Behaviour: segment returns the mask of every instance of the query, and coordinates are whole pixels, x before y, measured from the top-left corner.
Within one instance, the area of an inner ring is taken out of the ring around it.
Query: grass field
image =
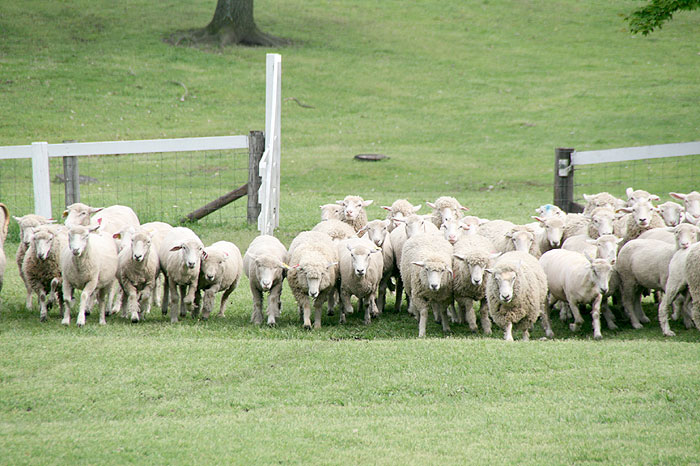
[[[169,46],[161,40],[173,31],[205,25],[213,13],[214,1],[33,1],[0,3],[0,144],[243,134],[264,127],[264,54],[273,50],[283,55],[283,97],[295,97],[313,109],[285,100],[282,115],[283,160],[280,238],[287,244],[301,230],[314,226],[320,205],[353,193],[374,200],[369,217],[384,216],[379,206],[405,196],[416,205],[444,194],[455,196],[479,216],[525,222],[538,205],[552,201],[553,148],[599,149],[697,140],[700,127],[700,15],[685,12],[650,37],[631,37],[621,17],[639,2],[511,1],[256,1],[256,19],[263,30],[295,41],[293,46],[278,50],[236,48],[204,50]],[[245,279],[233,295],[225,319],[170,325],[156,310],[139,326],[112,319],[102,328],[93,314],[84,329],[63,328],[54,309],[46,323],[24,308],[24,290],[14,264],[15,236],[4,246],[9,261],[0,306],[0,464],[89,463],[386,463],[700,464],[700,333],[672,322],[677,338],[664,340],[656,322],[637,332],[624,323],[617,332],[603,330],[604,341],[593,342],[590,321],[574,336],[555,318],[556,341],[537,341],[544,334],[538,325],[532,342],[506,345],[497,330],[493,338],[472,335],[461,325],[448,338],[430,321],[426,341],[416,340],[417,324],[404,313],[387,312],[366,328],[356,312],[342,328],[334,317],[325,317],[321,331],[305,332],[299,326],[291,293],[285,289],[279,328],[255,328],[249,324],[250,298]],[[229,209],[223,219],[192,226],[206,243],[227,238],[244,249],[257,232]],[[620,196],[628,185],[644,189],[650,173],[663,200],[678,187],[671,175],[659,185],[660,174],[679,172],[678,167],[653,166],[625,176],[610,176],[608,190]],[[352,161],[354,153],[385,153],[390,159],[374,164]],[[6,193],[6,167],[0,164],[0,192]],[[173,183],[172,179],[153,177],[148,188]],[[683,168],[683,188],[698,182]],[[185,83],[190,95],[181,103],[182,88],[173,82]],[[656,318],[653,302],[644,302],[649,317]]]

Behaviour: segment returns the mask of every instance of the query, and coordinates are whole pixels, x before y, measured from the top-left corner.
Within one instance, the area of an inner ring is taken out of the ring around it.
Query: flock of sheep
[[[47,319],[49,306],[56,303],[68,326],[78,290],[82,290],[76,325],[84,326],[86,314],[97,304],[102,325],[106,323],[106,313],[118,313],[134,322],[142,320],[154,302],[174,322],[188,314],[209,318],[216,293],[222,293],[218,316],[223,316],[227,298],[236,287],[243,272],[249,279],[253,303],[251,322],[262,324],[264,295],[268,293],[267,324],[273,326],[282,311],[280,297],[285,277],[295,299],[304,328],[312,328],[311,313],[313,305],[314,327],[319,328],[324,307],[330,316],[338,311],[340,324],[354,310],[351,298],[356,297],[366,325],[385,309],[387,290],[396,294],[394,309],[401,310],[404,292],[409,313],[418,320],[418,337],[424,337],[430,311],[446,333],[452,323],[467,323],[473,332],[478,331],[475,301],[479,301],[479,320],[483,332],[490,335],[492,321],[504,330],[505,340],[513,340],[513,330],[520,330],[525,341],[538,318],[548,338],[553,337],[550,320],[551,307],[557,307],[561,320],[573,320],[569,329],[578,332],[583,322],[579,305],[591,304],[594,338],[601,339],[601,313],[609,329],[617,328],[609,300],[622,303],[623,314],[635,329],[650,321],[640,306],[643,293],[657,293],[659,322],[664,336],[674,335],[668,323],[671,307],[673,320],[681,317],[686,327],[700,327],[700,192],[670,194],[684,203],[669,202],[655,206],[658,196],[628,187],[626,201],[605,193],[587,196],[583,214],[567,214],[551,204],[539,207],[533,223],[521,226],[504,220],[488,220],[465,214],[466,209],[455,198],[444,196],[428,204],[433,213],[419,216],[417,207],[402,199],[382,208],[388,211],[386,219],[368,221],[365,208],[373,202],[354,195],[321,207],[321,221],[310,231],[301,232],[287,248],[273,236],[259,236],[252,241],[243,257],[235,244],[223,240],[206,247],[192,230],[159,222],[141,224],[132,209],[123,205],[97,209],[78,202],[66,208],[63,225],[36,215],[14,217],[20,227],[21,242],[17,252],[17,264],[27,291],[26,308],[32,308],[32,294],[38,295],[41,321]],[[1,241],[6,237],[9,218],[8,209],[0,203]],[[0,288],[6,258],[0,247]],[[156,290],[162,280],[162,297]]]

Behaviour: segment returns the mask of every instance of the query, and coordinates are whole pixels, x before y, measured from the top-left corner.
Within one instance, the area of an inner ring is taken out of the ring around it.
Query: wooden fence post
[[[247,220],[249,224],[257,224],[259,215],[261,211],[261,207],[259,203],[258,194],[261,184],[261,178],[259,174],[259,166],[265,147],[265,137],[263,131],[251,131],[249,135],[249,169],[247,189],[248,202],[247,207]]]
[[[555,153],[554,182],[554,196],[553,203],[568,213],[577,213],[583,211],[583,206],[574,202],[573,198],[574,184],[574,169],[571,158],[574,148],[556,148]]]

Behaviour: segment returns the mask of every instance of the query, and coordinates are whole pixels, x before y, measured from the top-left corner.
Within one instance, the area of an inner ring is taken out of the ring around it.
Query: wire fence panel
[[[593,194],[605,191],[621,198],[626,199],[625,191],[627,187],[642,189],[660,196],[663,200],[670,200],[669,192],[678,192],[685,193],[700,189],[700,155],[685,156],[649,159],[575,166],[574,189],[574,201],[585,205],[583,194]]]
[[[91,206],[127,205],[134,209],[142,223],[156,220],[176,224],[187,214],[248,182],[248,151],[244,149],[225,150],[89,156],[77,157],[80,177],[80,201]],[[32,161],[28,159],[0,160],[0,201],[6,204],[13,215],[19,216],[34,212],[32,176]],[[49,161],[51,184],[52,215],[59,219],[65,207],[65,180],[62,157],[51,157]],[[200,222],[231,224],[246,223],[247,206],[245,202],[234,202],[204,218]]]

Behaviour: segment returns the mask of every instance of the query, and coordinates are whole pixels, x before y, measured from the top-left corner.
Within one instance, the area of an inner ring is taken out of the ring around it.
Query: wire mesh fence
[[[574,189],[574,201],[585,205],[583,194],[593,194],[604,191],[625,199],[625,188],[643,189],[651,193],[659,195],[664,200],[671,200],[668,192],[680,192],[685,193],[700,189],[700,155],[685,156],[585,165],[579,165],[575,166]]]
[[[176,152],[141,154],[82,156],[77,158],[80,176],[80,201],[91,206],[127,205],[133,208],[143,223],[156,220],[175,224],[187,214],[224,194],[248,182],[248,153],[246,149],[235,150]],[[28,159],[0,160],[0,201],[6,204],[13,215],[19,216],[34,212],[32,173],[32,161]],[[59,218],[65,207],[65,180],[62,157],[50,158],[52,213],[55,218]],[[240,201],[229,204],[199,221],[223,224],[242,224],[246,222],[247,207],[245,202]]]

